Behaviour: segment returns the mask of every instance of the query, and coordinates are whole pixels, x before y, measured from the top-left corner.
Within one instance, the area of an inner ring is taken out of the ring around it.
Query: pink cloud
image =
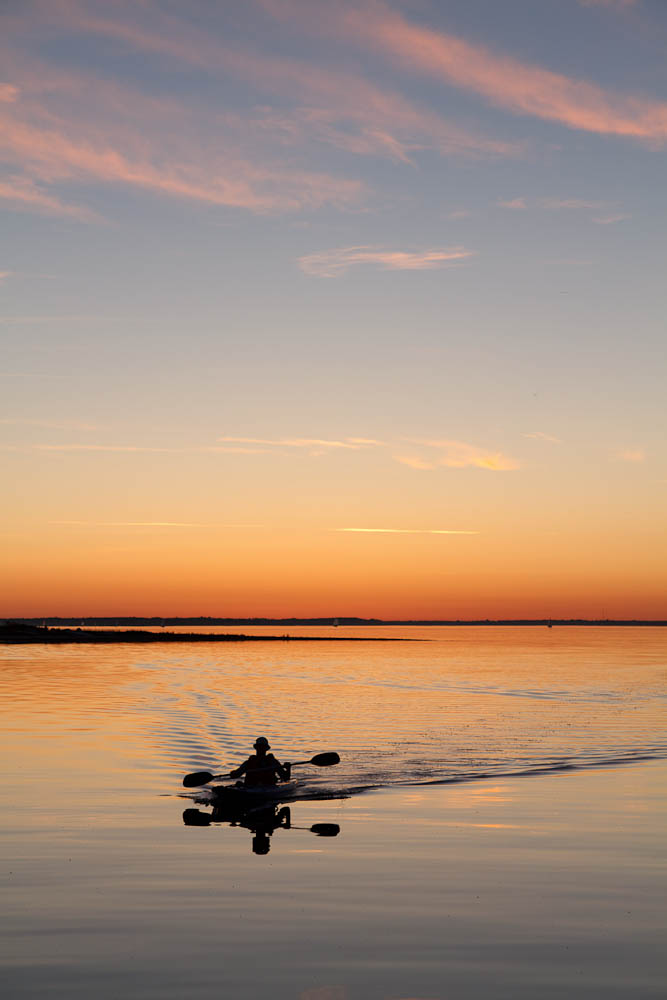
[[[638,4],[639,0],[579,0],[579,3],[583,6],[587,6],[589,7],[596,6],[619,10],[628,9]]]
[[[19,93],[18,88],[10,84],[0,84],[0,103],[12,103],[17,100]]]
[[[374,265],[386,270],[429,270],[450,266],[473,256],[473,252],[460,247],[447,249],[433,249],[418,251],[387,250],[366,246],[355,246],[312,253],[299,258],[299,264],[304,273],[320,277],[336,277],[346,272],[352,266],[367,264]]]
[[[184,102],[140,93],[117,80],[104,80],[72,70],[59,70],[30,55],[30,19],[16,14],[8,22],[29,51],[7,45],[1,55],[10,79],[0,85],[0,153],[12,176],[0,177],[0,195],[14,206],[89,220],[94,214],[62,199],[61,185],[82,182],[128,185],[165,196],[262,213],[356,205],[369,194],[363,181],[299,167],[293,151],[313,142],[325,143],[354,154],[380,156],[411,165],[418,150],[432,148],[444,155],[483,156],[516,156],[522,146],[481,136],[359,75],[284,57],[275,57],[233,45],[152,4],[99,6],[72,0],[34,1],[42,30],[58,37],[101,35],[142,52],[200,69],[215,78],[236,77],[254,93],[287,98],[287,108],[253,107],[242,112],[221,111],[207,99]]]
[[[148,7],[152,19],[145,28],[135,20],[93,15],[85,4],[70,3],[60,6],[56,27],[74,32],[91,32],[119,40],[141,51],[165,56],[174,61],[195,66],[213,76],[236,76],[273,98],[278,94],[297,100],[294,108],[275,113],[268,108],[264,122],[255,118],[252,124],[281,131],[286,142],[301,137],[303,133],[360,155],[375,154],[410,163],[412,151],[422,148],[434,148],[447,155],[484,156],[512,156],[521,152],[522,144],[489,138],[422,108],[387,87],[375,85],[359,74],[318,66],[292,58],[280,58],[246,48],[228,45],[182,20]],[[124,101],[123,111],[131,113],[133,104]],[[46,6],[44,17],[52,16],[53,8]]]
[[[91,216],[85,209],[68,206],[36,185],[86,178],[107,183],[120,183],[142,188],[161,194],[213,204],[245,208],[255,212],[286,211],[302,208],[316,208],[327,203],[350,204],[359,198],[363,189],[361,182],[319,173],[254,163],[239,156],[219,154],[196,156],[190,148],[181,150],[185,155],[178,158],[162,145],[160,135],[143,139],[144,156],[138,157],[136,148],[124,151],[123,144],[135,147],[139,144],[139,134],[128,140],[110,127],[108,137],[88,136],[84,122],[55,121],[47,127],[21,120],[15,114],[0,113],[0,144],[5,160],[23,168],[25,176],[2,179],[0,193],[3,197],[58,214],[69,214],[80,218]]]
[[[612,225],[630,218],[632,217],[628,214],[624,213],[612,213],[607,215],[595,217],[591,220],[598,225]]]
[[[41,189],[29,178],[11,176],[0,179],[0,198],[10,203],[10,207],[26,207],[50,215],[70,217],[83,221],[92,221],[98,217],[92,212],[82,207],[65,203],[55,196]]]
[[[568,76],[468,42],[459,37],[411,22],[380,0],[363,3],[314,4],[300,0],[261,0],[263,6],[278,17],[291,19],[312,32],[341,38],[350,43],[379,51],[413,74],[432,77],[448,84],[477,93],[492,104],[517,114],[534,116],[563,124],[569,128],[603,134],[624,136],[662,144],[667,138],[667,103],[640,96],[616,94],[586,80]]]

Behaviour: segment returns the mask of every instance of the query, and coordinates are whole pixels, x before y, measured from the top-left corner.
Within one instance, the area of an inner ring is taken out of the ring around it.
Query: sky
[[[388,618],[667,617],[667,411],[664,289],[667,143],[667,2],[655,0],[245,0],[244,4],[210,0],[3,0],[0,11],[0,462],[3,467],[0,616],[78,615],[371,616]]]

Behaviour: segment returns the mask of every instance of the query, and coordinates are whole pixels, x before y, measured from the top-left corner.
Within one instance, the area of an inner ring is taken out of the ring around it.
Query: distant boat
[[[334,618],[332,624],[334,628],[337,628],[339,624],[339,620],[336,618],[335,620]]]

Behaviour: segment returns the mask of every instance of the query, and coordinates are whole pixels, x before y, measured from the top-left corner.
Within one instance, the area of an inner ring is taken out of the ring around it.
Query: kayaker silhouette
[[[289,781],[291,765],[287,762],[283,765],[269,752],[270,748],[268,741],[265,737],[259,736],[254,743],[255,754],[251,756],[239,767],[228,772],[231,778],[239,778],[244,775],[244,787],[268,787],[276,785],[280,781]]]

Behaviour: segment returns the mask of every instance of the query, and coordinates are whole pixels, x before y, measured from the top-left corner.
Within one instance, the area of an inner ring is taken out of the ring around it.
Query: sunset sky
[[[667,381],[666,377],[667,3],[662,0],[452,0],[3,0],[0,13],[0,332],[2,506],[0,616],[109,614],[436,617],[667,617]]]

